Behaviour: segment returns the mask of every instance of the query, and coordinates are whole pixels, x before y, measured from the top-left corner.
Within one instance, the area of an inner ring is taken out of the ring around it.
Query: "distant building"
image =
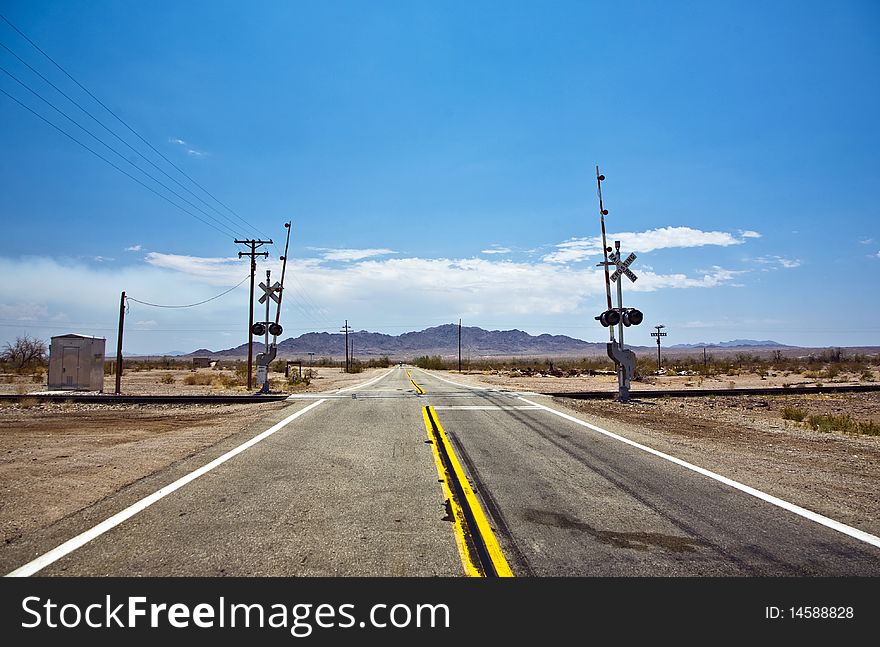
[[[105,344],[105,338],[76,334],[67,334],[51,337],[48,376],[48,389],[53,390],[75,390],[103,392]]]
[[[212,367],[212,362],[211,358],[207,357],[193,357],[192,360],[193,365],[193,369],[204,368],[208,368]]]

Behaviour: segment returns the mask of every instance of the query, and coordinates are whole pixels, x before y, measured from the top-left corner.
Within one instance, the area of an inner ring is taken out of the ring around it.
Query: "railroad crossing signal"
[[[619,280],[621,274],[626,275],[633,283],[638,279],[637,275],[628,268],[637,257],[635,253],[631,253],[624,261],[620,262],[620,256],[618,253],[614,253],[609,257],[617,266],[616,271],[610,275],[610,281],[615,282]]]
[[[251,329],[252,333],[257,336],[263,336],[268,330],[268,333],[274,336],[280,336],[283,332],[282,326],[273,322],[255,322]]]
[[[280,293],[282,288],[281,284],[276,281],[271,287],[262,282],[259,283],[259,287],[263,289],[264,293],[259,300],[260,303],[265,303],[269,297],[277,303],[280,303]]]

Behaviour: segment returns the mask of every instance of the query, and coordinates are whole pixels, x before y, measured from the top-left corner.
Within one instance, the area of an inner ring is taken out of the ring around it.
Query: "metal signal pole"
[[[255,250],[265,244],[272,244],[273,240],[239,240],[235,239],[235,244],[244,244],[250,246],[250,251],[237,253],[240,259],[244,256],[249,256],[251,260],[250,277],[249,308],[248,331],[248,353],[247,376],[247,389],[252,389],[253,347],[253,335],[252,328],[253,324],[254,302],[254,285],[256,266],[256,256],[268,257],[268,252],[258,252]]]
[[[608,210],[604,209],[601,188],[601,182],[605,180],[605,176],[600,174],[598,165],[596,166],[597,186],[600,210],[600,217],[603,252],[603,263],[606,288],[607,306],[608,310],[612,310],[611,280],[610,282],[608,253],[610,249],[607,244],[606,235],[605,222],[604,217],[608,214]],[[609,326],[611,343],[615,341],[614,334],[614,326]]]

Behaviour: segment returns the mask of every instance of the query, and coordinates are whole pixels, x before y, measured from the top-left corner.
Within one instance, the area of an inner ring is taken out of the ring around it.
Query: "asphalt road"
[[[6,550],[19,567],[136,504],[269,429],[277,430],[100,534],[95,530],[75,549],[54,554],[36,573],[40,575],[243,575],[361,575],[400,576],[463,575],[467,568],[467,537],[460,534],[459,511],[448,507],[442,469],[424,409],[429,405],[476,497],[477,515],[484,514],[506,563],[515,575],[559,576],[880,575],[880,548],[551,412],[560,408],[550,398],[454,385],[454,375],[440,376],[414,368],[395,367],[382,378],[343,392],[302,395],[252,429],[138,482],[94,506],[68,518]]]

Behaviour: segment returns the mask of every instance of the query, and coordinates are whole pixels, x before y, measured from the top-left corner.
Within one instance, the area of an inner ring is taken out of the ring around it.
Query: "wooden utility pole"
[[[121,292],[117,344],[116,366],[115,387],[115,394],[121,394],[122,359],[123,337],[125,309],[125,291]]]
[[[653,336],[657,338],[657,367],[658,373],[661,369],[661,336],[667,336],[667,333],[660,331],[666,326],[661,324],[654,326],[657,332],[649,333]]]
[[[461,343],[462,324],[462,320],[460,318],[458,329],[458,371],[461,375],[462,369]]]
[[[350,372],[350,363],[349,348],[348,333],[352,330],[348,323],[345,319],[345,324],[343,328],[340,332],[345,332],[345,371],[346,373]]]
[[[239,258],[249,256],[251,260],[250,279],[249,314],[248,325],[248,352],[247,375],[247,388],[249,391],[252,387],[253,347],[253,333],[252,329],[253,323],[254,301],[254,284],[256,268],[256,256],[268,257],[268,252],[257,252],[256,249],[265,244],[273,244],[272,240],[237,240],[233,241],[237,244],[244,244],[250,246],[250,252],[238,252]]]

